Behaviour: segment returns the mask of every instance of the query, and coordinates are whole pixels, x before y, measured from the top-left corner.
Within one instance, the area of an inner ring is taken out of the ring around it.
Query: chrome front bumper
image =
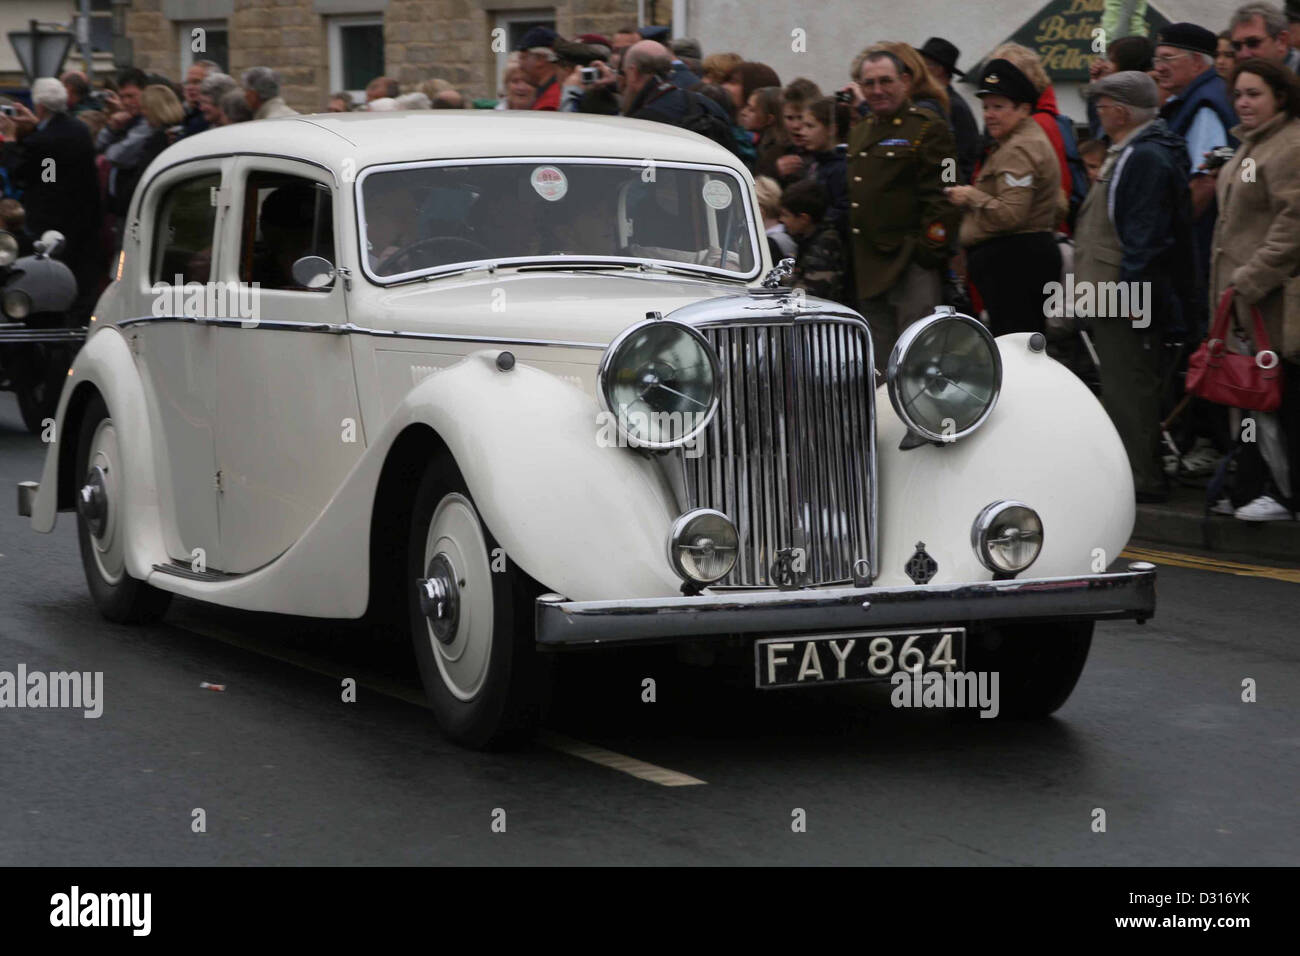
[[[1124,572],[1056,578],[1009,580],[962,584],[779,591],[738,591],[687,597],[575,602],[554,594],[542,595],[536,601],[536,641],[543,647],[668,643],[710,637],[834,632],[853,629],[961,625],[982,621],[1081,620],[1128,619],[1144,621],[1154,614],[1156,569],[1151,563],[1135,562]]]

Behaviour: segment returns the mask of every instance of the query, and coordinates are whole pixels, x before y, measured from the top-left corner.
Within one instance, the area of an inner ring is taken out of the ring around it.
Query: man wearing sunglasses
[[[1288,16],[1281,8],[1267,3],[1250,3],[1238,8],[1232,18],[1229,27],[1232,46],[1239,62],[1256,56],[1287,67],[1294,72],[1300,72],[1300,49],[1292,48]]]

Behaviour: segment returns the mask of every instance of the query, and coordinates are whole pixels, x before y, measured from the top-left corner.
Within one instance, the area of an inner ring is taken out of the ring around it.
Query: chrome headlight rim
[[[899,336],[889,358],[886,376],[889,399],[896,413],[910,432],[934,443],[948,444],[969,436],[985,423],[998,404],[1003,378],[1003,368],[1000,352],[995,339],[987,327],[977,319],[948,307],[941,308],[908,326]],[[908,412],[898,393],[898,381],[907,353],[920,336],[938,324],[951,321],[962,323],[974,329],[984,340],[992,361],[994,381],[991,396],[985,408],[975,421],[962,430],[948,434],[937,432],[918,422]]]
[[[9,266],[18,258],[19,244],[16,237],[11,233],[5,230],[0,230],[0,268]]]
[[[667,550],[669,562],[674,571],[683,581],[693,585],[707,586],[724,578],[733,571],[739,556],[739,535],[735,523],[725,514],[714,509],[694,509],[684,513],[673,522],[667,540]],[[677,554],[678,546],[689,525],[702,517],[719,518],[727,524],[736,540],[736,547],[732,549],[732,558],[725,571],[715,577],[705,579],[694,576],[683,566]]]
[[[1003,499],[991,503],[982,509],[973,523],[971,533],[971,544],[981,564],[995,575],[1017,575],[1030,568],[1041,554],[1045,538],[1045,529],[1040,513],[1020,500]],[[999,518],[1003,517],[1007,511],[1014,508],[1029,512],[1037,526],[1037,547],[1029,561],[1019,568],[1005,568],[1000,566],[992,559],[988,546],[988,536]]]
[[[721,401],[721,364],[716,352],[705,336],[695,327],[672,319],[650,318],[632,324],[617,335],[606,348],[597,369],[597,393],[602,410],[613,416],[619,433],[629,447],[653,451],[667,451],[687,445],[708,428],[717,412]],[[693,338],[709,362],[714,388],[708,407],[694,427],[675,440],[669,441],[648,440],[632,433],[625,428],[626,421],[609,397],[609,374],[620,349],[628,339],[650,326],[670,326]]]
[[[21,289],[14,288],[5,290],[0,295],[0,308],[7,317],[17,320],[23,320],[30,316],[33,308],[33,300],[29,293]],[[12,304],[15,300],[23,303],[17,308]]]

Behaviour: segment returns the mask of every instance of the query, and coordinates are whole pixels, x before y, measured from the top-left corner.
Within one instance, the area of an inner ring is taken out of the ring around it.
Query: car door
[[[271,562],[295,542],[325,507],[364,449],[349,335],[320,330],[347,322],[345,283],[341,278],[321,289],[299,287],[291,275],[294,260],[314,254],[336,263],[338,198],[332,173],[310,164],[266,157],[244,157],[237,163],[231,195],[231,228],[223,236],[222,278],[240,289],[237,303],[232,296],[227,313],[240,318],[215,330],[217,428],[214,451],[220,475],[218,502],[222,571],[244,573]]]
[[[219,548],[215,451],[216,392],[214,342],[216,330],[194,320],[204,318],[204,308],[219,265],[218,233],[222,225],[221,185],[234,160],[228,158],[198,161],[167,170],[139,188],[149,189],[124,240],[121,267],[129,321],[123,329],[142,375],[148,399],[167,552],[174,559],[201,568],[217,559]]]

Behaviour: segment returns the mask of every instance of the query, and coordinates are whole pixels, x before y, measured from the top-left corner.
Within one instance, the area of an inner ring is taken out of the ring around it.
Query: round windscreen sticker
[[[548,201],[557,201],[563,198],[567,192],[567,179],[561,170],[552,166],[541,166],[533,169],[530,180],[533,188],[539,196]]]
[[[709,180],[704,185],[702,191],[704,201],[711,207],[719,210],[727,208],[732,202],[733,198],[731,188],[724,180]]]

